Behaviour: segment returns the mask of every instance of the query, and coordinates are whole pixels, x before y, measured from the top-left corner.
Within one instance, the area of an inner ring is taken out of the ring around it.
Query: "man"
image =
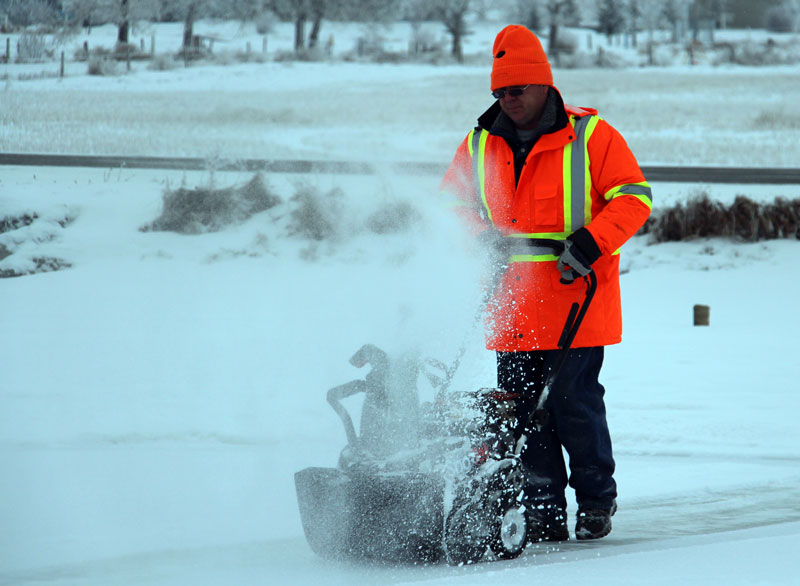
[[[549,416],[539,430],[532,430],[522,458],[526,471],[525,501],[529,524],[529,538],[534,541],[561,541],[569,539],[565,493],[568,480],[579,506],[575,532],[577,539],[604,538],[611,530],[611,517],[616,510],[615,467],[603,400],[604,389],[598,380],[606,345],[621,342],[621,311],[619,281],[619,247],[644,224],[652,208],[651,190],[623,137],[593,110],[565,105],[553,82],[551,69],[538,37],[523,26],[504,27],[494,42],[490,89],[497,100],[478,120],[478,125],[461,144],[442,183],[443,191],[456,197],[459,211],[482,241],[490,241],[504,253],[502,271],[488,306],[487,348],[496,351],[498,387],[522,397],[518,401],[522,418],[532,411],[559,353],[559,338],[572,303],[582,301],[586,288],[583,277],[594,271],[598,283],[596,293],[544,406]],[[570,474],[568,478],[561,446],[569,456]]]

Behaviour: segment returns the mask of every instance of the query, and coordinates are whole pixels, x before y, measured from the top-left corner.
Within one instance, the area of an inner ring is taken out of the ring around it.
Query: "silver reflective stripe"
[[[556,254],[556,250],[551,246],[538,246],[527,244],[523,242],[515,243],[510,246],[508,251],[510,256],[526,255],[533,256],[543,256]]]
[[[628,184],[623,186],[619,189],[617,193],[621,194],[642,195],[646,197],[652,202],[652,192],[651,188],[646,186],[633,184]]]
[[[473,183],[475,191],[478,212],[482,220],[487,221],[488,217],[487,212],[483,203],[483,199],[481,187],[480,171],[481,157],[485,154],[480,152],[480,142],[483,130],[475,129],[472,133],[471,145],[472,155],[472,163]]]
[[[574,124],[574,130],[576,134],[576,140],[572,143],[570,179],[571,183],[570,205],[571,209],[571,217],[570,226],[565,226],[565,232],[572,233],[585,225],[586,173],[586,129],[593,116],[587,115],[576,120]]]

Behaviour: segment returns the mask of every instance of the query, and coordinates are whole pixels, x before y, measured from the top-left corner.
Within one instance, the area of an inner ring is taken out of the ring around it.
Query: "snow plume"
[[[320,178],[307,179],[294,185],[294,195],[288,198],[283,210],[270,216],[272,239],[280,239],[280,254],[295,254],[309,266],[336,270],[337,265],[356,277],[349,285],[357,298],[363,300],[361,308],[374,328],[371,339],[365,339],[363,343],[374,343],[396,358],[435,354],[443,360],[455,353],[459,343],[471,325],[479,305],[482,264],[462,227],[434,192],[423,190],[412,181],[395,178],[340,178],[331,184]]]
[[[270,231],[274,239],[281,238],[277,255],[295,255],[301,265],[313,273],[312,280],[319,278],[317,292],[309,292],[314,306],[325,307],[318,326],[326,330],[324,337],[341,354],[343,365],[360,347],[338,347],[344,340],[360,339],[361,344],[372,344],[386,354],[387,367],[384,385],[394,422],[402,422],[384,430],[395,447],[415,442],[419,403],[431,400],[436,389],[423,374],[430,357],[450,366],[468,336],[482,338],[479,316],[483,263],[468,235],[452,212],[442,204],[435,193],[400,178],[337,178],[332,184],[321,178],[308,178],[294,186],[295,194],[288,198],[280,215],[272,214],[275,224]],[[350,378],[364,379],[375,364],[350,372]],[[346,401],[357,422],[362,398]],[[330,387],[347,382],[346,375],[329,381]],[[349,323],[347,334],[341,330],[342,323]],[[343,274],[349,282],[342,285]]]

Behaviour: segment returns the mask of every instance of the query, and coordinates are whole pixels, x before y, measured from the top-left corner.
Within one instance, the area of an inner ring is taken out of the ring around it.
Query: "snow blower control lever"
[[[371,365],[372,369],[366,376],[364,380],[355,380],[333,388],[328,391],[327,398],[329,403],[343,422],[349,445],[354,449],[363,449],[367,446],[374,446],[382,441],[380,414],[385,410],[387,400],[386,393],[386,380],[389,368],[389,359],[385,352],[371,344],[365,344],[350,359],[351,365],[361,368],[367,364]],[[357,435],[351,418],[346,408],[341,404],[341,400],[358,393],[365,393],[365,400],[362,408],[361,431],[361,438]]]

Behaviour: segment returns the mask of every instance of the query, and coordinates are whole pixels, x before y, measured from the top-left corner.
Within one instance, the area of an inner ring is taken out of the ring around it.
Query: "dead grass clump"
[[[47,272],[57,271],[72,267],[72,264],[60,258],[40,256],[36,256],[31,259],[26,268],[22,269],[10,268],[12,269],[0,268],[0,278],[11,278]]]
[[[197,234],[218,231],[230,225],[242,223],[253,215],[271,208],[282,202],[281,198],[271,192],[261,175],[257,174],[246,184],[242,186],[219,189],[204,187],[192,189],[182,188],[164,193],[162,214],[151,223],[141,228],[142,231],[170,231],[185,234]]]
[[[770,110],[764,110],[753,120],[753,127],[758,130],[783,130],[800,129],[800,113],[788,112],[777,112]]]
[[[761,204],[743,195],[738,195],[730,206],[712,200],[704,193],[689,200],[685,205],[680,203],[670,208],[655,211],[641,232],[651,235],[655,242],[683,241],[698,238],[721,237],[732,237],[745,242],[754,242],[768,239],[791,238],[800,238],[800,199],[789,200],[778,197],[771,203]]]
[[[40,216],[35,212],[27,213],[17,216],[6,216],[0,219],[0,234],[21,228],[22,227],[30,225]]]

